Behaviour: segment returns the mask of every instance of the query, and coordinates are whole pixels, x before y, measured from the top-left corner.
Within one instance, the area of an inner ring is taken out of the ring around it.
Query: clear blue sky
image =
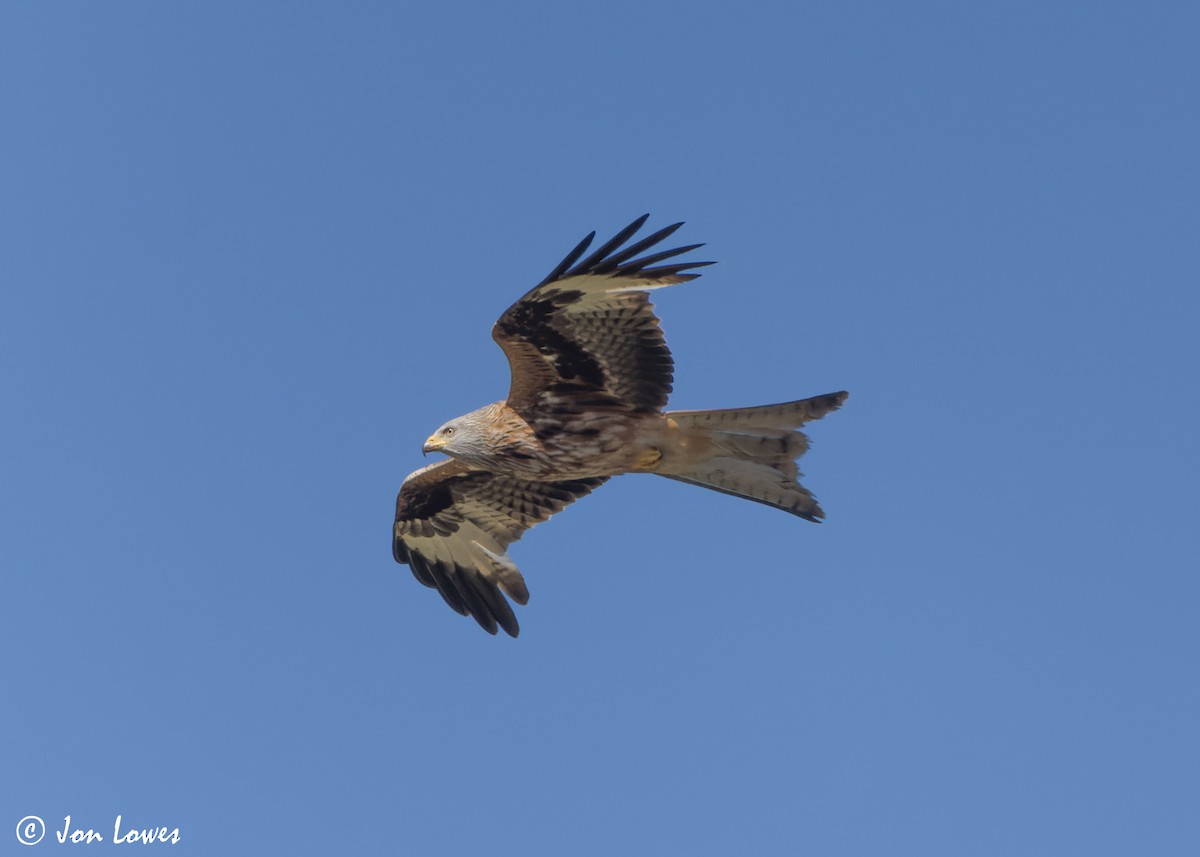
[[[335,854],[1192,855],[1200,853],[1200,646],[1196,424],[1200,421],[1200,112],[1199,12],[1192,3],[637,3],[4,3],[0,8],[0,450],[0,543],[5,605],[0,630],[0,853],[26,853],[12,834],[22,816],[41,815],[54,833],[65,815],[110,837],[113,820],[181,828],[174,854]],[[721,264],[655,298],[678,363],[675,408],[748,406],[848,388],[848,406],[815,426],[803,470],[830,517],[822,525],[653,476],[619,478],[513,547],[532,592],[519,641],[486,636],[390,558],[394,494],[434,427],[506,393],[508,369],[488,333],[496,316],[592,228],[609,234],[645,210]]]

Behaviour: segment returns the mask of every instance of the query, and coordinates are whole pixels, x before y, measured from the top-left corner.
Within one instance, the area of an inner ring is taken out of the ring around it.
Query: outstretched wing
[[[691,280],[700,275],[686,272],[713,262],[659,263],[704,245],[696,244],[639,256],[675,232],[683,223],[673,224],[621,249],[649,218],[644,214],[580,262],[596,233],[591,233],[536,287],[505,311],[493,328],[493,336],[508,357],[512,378],[507,404],[528,419],[544,394],[551,392],[558,396],[580,394],[605,397],[644,411],[656,411],[665,406],[673,381],[673,362],[646,291]]]
[[[392,551],[397,562],[408,564],[417,580],[438,590],[448,605],[461,614],[470,615],[492,635],[499,627],[515,638],[520,630],[515,616],[501,591],[518,604],[526,604],[528,593],[522,575],[506,554],[506,547],[521,537],[525,531],[601,485],[607,477],[550,482],[535,482],[478,470],[451,458],[420,469],[406,478],[398,494]]]

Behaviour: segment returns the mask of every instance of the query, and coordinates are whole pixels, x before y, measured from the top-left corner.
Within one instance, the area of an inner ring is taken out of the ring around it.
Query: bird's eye
[[[442,429],[442,434],[446,436],[451,436],[454,432],[454,427],[446,427]]]

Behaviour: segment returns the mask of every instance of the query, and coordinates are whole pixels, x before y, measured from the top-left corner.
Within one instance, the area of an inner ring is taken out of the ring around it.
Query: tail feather
[[[717,428],[731,430],[736,427],[753,428],[770,428],[794,430],[810,421],[818,419],[837,409],[845,402],[849,395],[847,390],[796,401],[755,407],[710,410],[670,411],[667,415],[684,427]]]
[[[666,457],[658,473],[663,476],[769,505],[815,522],[824,517],[823,511],[811,493],[797,481],[800,474],[794,461],[808,450],[808,438],[797,428],[835,410],[846,400],[848,393],[844,391],[792,402],[757,407],[702,411],[671,411],[664,415],[681,431],[680,454]]]

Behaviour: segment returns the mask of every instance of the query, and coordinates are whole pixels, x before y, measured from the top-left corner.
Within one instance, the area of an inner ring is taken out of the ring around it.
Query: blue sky
[[[1200,182],[1194,4],[486,4],[5,3],[0,9],[0,396],[0,554],[3,564],[0,851],[27,854],[11,834],[21,817],[42,816],[49,850],[65,816],[110,838],[113,823],[180,828],[179,853],[1035,855],[1194,855],[1200,848],[1200,760],[1196,557]],[[848,388],[849,404],[813,427],[805,478],[829,514],[821,527],[713,492],[650,477],[618,478],[512,548],[532,591],[519,640],[490,637],[451,611],[389,556],[394,494],[434,427],[506,393],[508,368],[488,334],[494,318],[592,228],[610,234],[644,211],[721,264],[655,298],[677,361],[675,408],[750,406]]]

